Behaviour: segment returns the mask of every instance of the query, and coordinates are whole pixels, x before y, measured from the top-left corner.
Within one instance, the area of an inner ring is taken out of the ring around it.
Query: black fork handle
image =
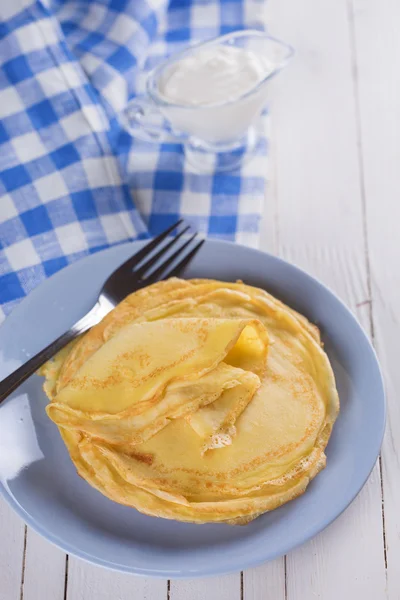
[[[83,333],[87,331],[100,320],[98,313],[99,309],[98,302],[89,313],[88,313],[67,331],[46,347],[27,361],[12,373],[0,382],[0,404],[27,379],[59,351],[63,348],[70,342]]]
[[[80,334],[73,329],[71,329],[62,335],[49,345],[31,358],[29,360],[0,382],[0,404],[27,379],[33,374],[54,355],[76,337]]]

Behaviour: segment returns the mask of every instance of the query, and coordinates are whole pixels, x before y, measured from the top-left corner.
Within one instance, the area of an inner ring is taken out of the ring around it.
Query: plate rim
[[[372,453],[375,457],[373,462],[358,488],[350,494],[339,511],[322,523],[310,529],[308,533],[295,543],[288,542],[284,548],[274,552],[262,553],[258,547],[256,558],[252,554],[248,559],[244,558],[239,560],[232,558],[230,568],[224,565],[220,567],[212,565],[194,572],[188,572],[180,571],[171,575],[171,571],[164,571],[159,568],[149,570],[109,561],[93,555],[73,546],[49,532],[19,504],[17,500],[7,489],[4,483],[0,481],[0,495],[27,525],[53,545],[65,552],[89,563],[109,569],[116,572],[129,573],[136,576],[160,579],[189,579],[207,577],[232,573],[258,566],[264,563],[271,561],[292,551],[306,543],[331,525],[352,503],[359,494],[369,478],[379,456],[385,432],[387,417],[387,401],[384,380],[380,363],[375,348],[357,318],[341,298],[328,286],[302,268],[278,256],[266,251],[246,246],[232,241],[206,238],[206,245],[227,246],[256,255],[262,259],[266,258],[293,270],[332,296],[359,330],[373,359],[376,368],[377,382],[380,392],[381,423],[376,439],[376,446]],[[62,278],[66,270],[75,266],[83,261],[89,262],[96,256],[107,253],[111,254],[122,247],[135,246],[139,247],[150,241],[146,239],[124,242],[85,256],[71,263],[43,281],[23,299],[7,317],[0,326],[0,341],[4,325],[10,318],[19,318],[19,313],[23,314],[25,301],[30,301],[32,297],[42,293],[43,288],[49,283]]]

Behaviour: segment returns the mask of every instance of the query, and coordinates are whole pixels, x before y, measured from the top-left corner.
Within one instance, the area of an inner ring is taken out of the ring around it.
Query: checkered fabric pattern
[[[26,0],[14,0],[0,4],[0,320],[41,281],[73,261],[114,244],[155,234],[182,216],[207,235],[256,245],[265,184],[267,140],[262,140],[256,157],[238,172],[209,176],[193,173],[185,161],[181,146],[176,144],[150,144],[132,138],[120,125],[118,114],[143,88],[144,73],[172,53],[191,43],[242,28],[263,26],[263,3],[257,0]]]

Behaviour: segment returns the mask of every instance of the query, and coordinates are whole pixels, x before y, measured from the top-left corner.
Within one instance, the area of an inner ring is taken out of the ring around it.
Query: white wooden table
[[[400,600],[400,402],[395,393],[400,387],[400,71],[399,0],[270,0],[267,13],[271,32],[296,46],[297,54],[277,96],[272,116],[271,182],[267,191],[261,246],[303,267],[329,285],[354,311],[375,343],[384,371],[388,396],[389,420],[381,457],[364,489],[349,509],[331,526],[308,544],[276,561],[248,571],[224,577],[190,581],[147,580],[100,569],[63,554],[29,529],[4,503],[0,503],[0,600],[243,600]]]

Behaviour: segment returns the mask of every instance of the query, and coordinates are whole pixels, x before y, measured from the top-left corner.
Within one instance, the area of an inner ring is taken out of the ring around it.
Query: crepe
[[[264,291],[244,284],[205,280],[170,279],[141,290],[128,297],[88,333],[65,349],[43,368],[46,392],[50,399],[46,412],[57,425],[79,474],[102,493],[117,502],[131,506],[148,515],[198,523],[211,522],[245,523],[303,493],[309,482],[326,464],[324,451],[339,409],[339,400],[329,360],[321,345],[318,330],[303,317]]]

